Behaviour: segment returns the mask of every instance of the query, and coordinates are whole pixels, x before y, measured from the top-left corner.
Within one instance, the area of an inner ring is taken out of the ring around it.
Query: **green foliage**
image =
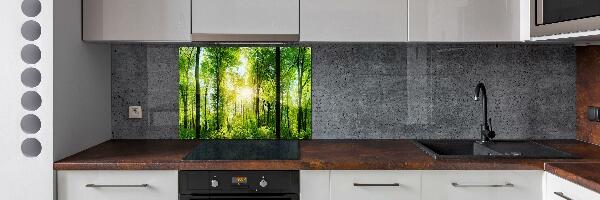
[[[275,52],[277,47],[180,47],[179,52],[179,68],[180,72],[179,91],[179,138],[184,139],[276,139],[276,127],[279,120],[281,139],[310,139],[312,134],[311,125],[311,55],[310,48],[302,47],[281,47],[280,72],[275,71],[276,59]],[[277,85],[281,87],[280,103],[280,119],[276,119]],[[276,81],[276,73],[280,73],[280,81]]]

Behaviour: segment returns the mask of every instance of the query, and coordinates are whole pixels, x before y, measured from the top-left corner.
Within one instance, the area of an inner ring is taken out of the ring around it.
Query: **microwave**
[[[531,36],[538,37],[589,31],[596,30],[600,30],[600,0],[532,0],[532,4],[531,8],[532,12],[532,17]]]

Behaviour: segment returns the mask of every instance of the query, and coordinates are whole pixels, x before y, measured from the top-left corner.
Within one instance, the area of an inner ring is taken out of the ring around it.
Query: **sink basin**
[[[542,159],[562,159],[577,158],[569,153],[558,150],[532,141],[516,140],[498,140],[483,144],[479,143],[474,140],[414,140],[414,143],[421,149],[436,159],[465,159],[488,158],[519,158]]]

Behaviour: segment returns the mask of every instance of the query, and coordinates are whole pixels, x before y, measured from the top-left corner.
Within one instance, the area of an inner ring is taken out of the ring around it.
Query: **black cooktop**
[[[182,159],[185,160],[295,160],[299,159],[299,143],[295,140],[201,140],[203,141]]]

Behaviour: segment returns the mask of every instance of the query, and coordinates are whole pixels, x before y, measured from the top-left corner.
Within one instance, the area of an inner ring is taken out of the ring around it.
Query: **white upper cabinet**
[[[192,40],[197,41],[298,41],[299,27],[299,0],[192,0]]]
[[[408,0],[300,0],[300,41],[333,42],[407,42]]]
[[[521,41],[530,40],[530,0],[410,0],[409,5],[409,41],[442,42],[468,42]]]
[[[83,40],[88,41],[190,41],[191,23],[190,0],[83,0],[82,12],[83,18]]]
[[[531,9],[530,0],[83,0],[83,40],[90,41],[195,41],[220,42],[297,42],[487,42],[509,42],[530,40]]]

